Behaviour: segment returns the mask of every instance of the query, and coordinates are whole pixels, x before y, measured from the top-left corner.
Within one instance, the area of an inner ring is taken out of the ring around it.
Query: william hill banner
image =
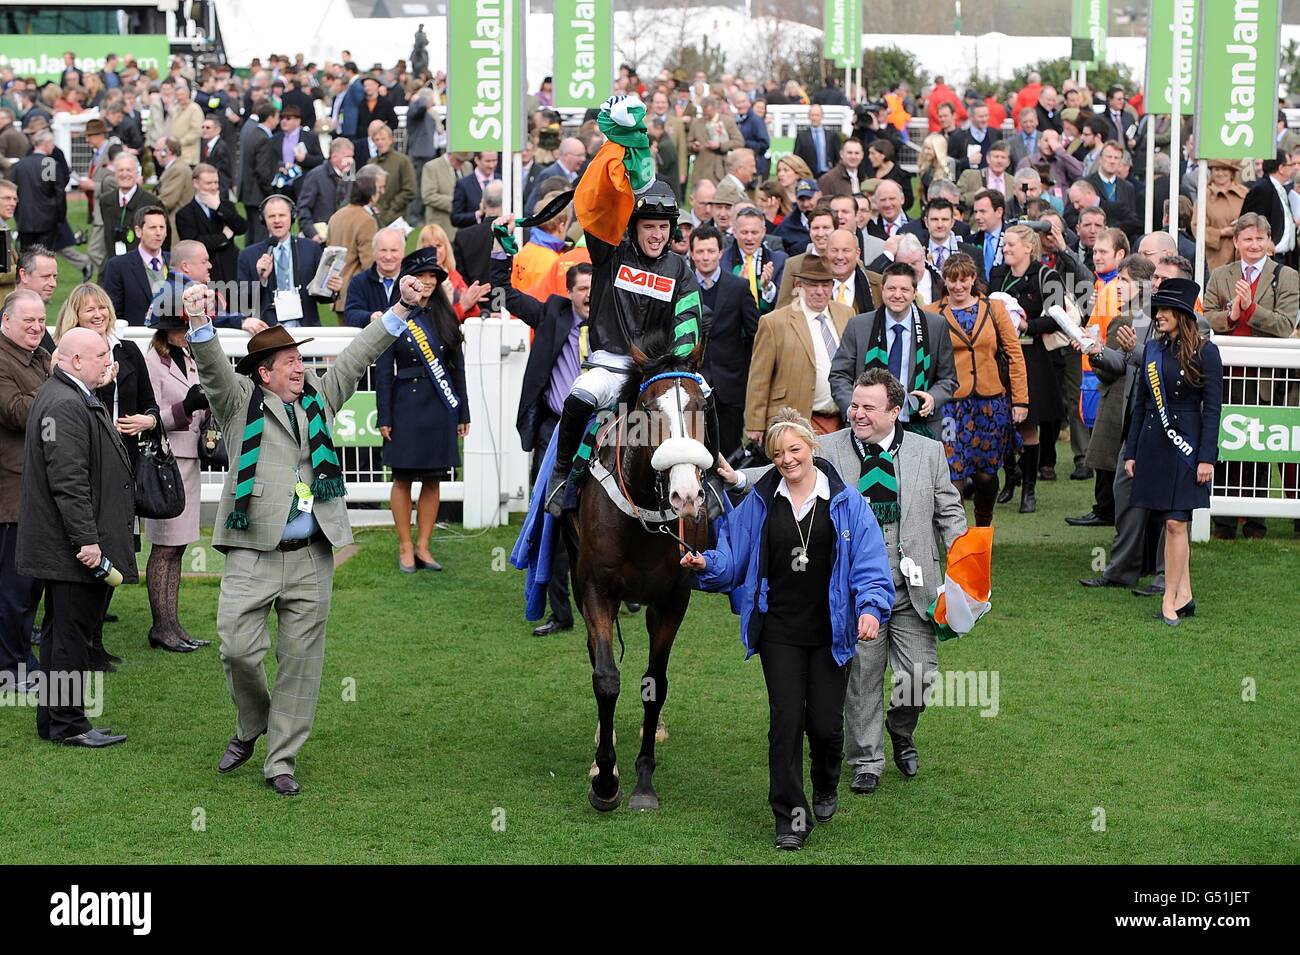
[[[1214,0],[1200,3],[1200,69],[1195,126],[1197,133],[1197,156],[1204,159],[1267,159],[1275,154],[1274,126],[1277,113],[1277,103],[1281,0]]]
[[[555,0],[553,89],[556,107],[597,108],[609,97],[613,82],[613,0]]]
[[[501,151],[506,118],[503,100],[505,58],[507,49],[511,52],[512,74],[512,149],[518,149],[524,133],[523,119],[526,101],[526,80],[523,55],[524,35],[523,3],[519,0],[458,0],[448,5],[448,97],[447,122],[450,151]],[[504,26],[504,14],[507,4],[511,6],[512,36],[507,43]]]

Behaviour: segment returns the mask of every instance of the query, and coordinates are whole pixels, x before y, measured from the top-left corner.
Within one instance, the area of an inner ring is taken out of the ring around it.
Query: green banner
[[[503,98],[503,83],[506,47],[512,51],[512,147],[517,150],[523,137],[526,88],[523,51],[524,39],[523,5],[521,0],[461,0],[448,5],[448,90],[447,123],[450,151],[501,150],[506,120]],[[513,37],[507,42],[504,29],[504,13],[508,4],[511,11]]]
[[[587,108],[599,107],[612,91],[614,73],[613,58],[613,0],[555,0],[553,89],[556,107]]]
[[[1300,408],[1223,405],[1220,419],[1219,460],[1293,463],[1300,459]]]
[[[169,60],[169,45],[166,36],[145,35],[0,35],[0,67],[11,67],[17,76],[33,77],[40,83],[60,80],[64,69],[63,54],[67,51],[75,52],[75,67],[84,72],[96,72],[104,68],[106,56],[114,52],[123,60],[128,56],[133,57],[143,72],[155,67],[161,75],[166,73]]]
[[[772,166],[783,157],[792,154],[794,150],[795,141],[795,137],[772,137],[770,141],[770,145],[767,156]]]
[[[1268,159],[1275,155],[1274,124],[1276,120],[1281,13],[1281,0],[1217,0],[1201,4],[1199,48],[1200,54],[1196,118],[1196,155],[1203,159]]]
[[[377,423],[376,397],[374,391],[357,391],[344,403],[335,416],[331,435],[337,447],[381,447],[384,441],[378,430]]]
[[[825,0],[824,13],[824,57],[833,61],[836,66],[842,68],[858,65],[861,61],[861,15],[860,0]]]
[[[1145,107],[1150,114],[1172,114],[1174,46],[1178,47],[1177,60],[1181,113],[1187,116],[1193,112],[1197,74],[1196,52],[1199,6],[1198,0],[1151,0],[1147,50]]]
[[[1092,41],[1093,57],[1090,61],[1072,61],[1072,67],[1084,66],[1091,68],[1104,61],[1109,17],[1108,0],[1073,0],[1071,37],[1078,39],[1087,39]]]

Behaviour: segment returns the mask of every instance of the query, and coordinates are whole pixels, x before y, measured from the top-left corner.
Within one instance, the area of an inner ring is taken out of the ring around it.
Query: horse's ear
[[[638,368],[643,368],[650,362],[650,358],[635,344],[630,344],[630,355]]]
[[[694,370],[698,370],[701,366],[703,353],[705,345],[705,339],[701,335],[694,348],[688,357],[690,367]]]

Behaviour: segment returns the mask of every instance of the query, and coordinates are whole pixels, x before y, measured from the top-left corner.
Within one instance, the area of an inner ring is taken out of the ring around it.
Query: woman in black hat
[[[1193,509],[1209,507],[1209,490],[1217,457],[1217,445],[1222,397],[1222,363],[1217,346],[1200,335],[1195,310],[1200,287],[1189,279],[1166,279],[1152,298],[1157,333],[1148,341],[1142,360],[1136,397],[1125,449],[1125,470],[1133,478],[1131,506],[1147,509],[1164,522],[1166,582],[1161,610],[1155,615],[1170,627],[1196,612],[1191,588],[1188,525]]]
[[[440,503],[440,481],[450,480],[452,469],[461,464],[457,438],[467,436],[470,418],[462,346],[464,339],[443,285],[448,273],[439,265],[437,248],[429,247],[410,253],[403,261],[400,277],[414,276],[425,283],[426,292],[407,322],[408,330],[379,357],[374,372],[378,427],[384,439],[383,463],[392,470],[393,482],[390,502],[399,542],[398,567],[402,573],[442,569],[428,550]],[[418,480],[422,485],[417,508],[415,540],[411,534],[412,484]]]

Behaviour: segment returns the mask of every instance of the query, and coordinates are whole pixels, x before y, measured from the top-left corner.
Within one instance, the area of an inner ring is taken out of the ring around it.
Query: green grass
[[[758,660],[743,663],[736,621],[720,596],[696,595],[673,654],[666,718],[672,736],[659,750],[660,812],[596,814],[585,801],[595,712],[582,630],[535,640],[521,615],[522,575],[500,567],[515,527],[455,540],[441,532],[433,547],[446,572],[398,575],[392,531],[363,531],[360,551],[336,576],[323,683],[314,734],[300,755],[300,798],[276,798],[262,783],[263,741],[249,765],[223,778],[214,766],[233,730],[233,715],[215,646],[182,657],[146,648],[149,613],[143,586],[124,586],[113,604],[122,621],[106,628],[106,643],[126,661],[108,680],[103,724],[130,734],[127,744],[104,751],[62,749],[36,739],[32,709],[0,707],[0,762],[5,768],[5,829],[10,861],[54,863],[187,862],[567,862],[1294,863],[1300,856],[1300,825],[1294,812],[1300,685],[1295,659],[1294,583],[1300,575],[1300,556],[1288,522],[1272,522],[1268,540],[1196,545],[1192,563],[1199,615],[1172,631],[1149,618],[1156,604],[1119,590],[1085,591],[1074,581],[1093,572],[1094,548],[1109,547],[1109,529],[1067,529],[1061,516],[1086,510],[1092,482],[1041,484],[1037,516],[999,507],[992,612],[971,636],[939,645],[942,670],[998,670],[1001,712],[988,719],[973,708],[931,709],[917,732],[922,773],[907,783],[890,764],[876,795],[858,798],[841,786],[841,812],[796,855],[775,853],[766,794],[766,699]],[[623,617],[627,656],[617,723],[623,779],[632,775],[640,710],[635,691],[646,660],[642,618]],[[195,577],[182,587],[182,619],[193,633],[215,640],[216,579]],[[1257,685],[1257,702],[1242,702],[1243,679]],[[1105,810],[1106,831],[1093,831],[1094,806]],[[355,680],[356,702],[342,699],[347,680]],[[196,808],[203,811],[206,831],[192,827]]]

